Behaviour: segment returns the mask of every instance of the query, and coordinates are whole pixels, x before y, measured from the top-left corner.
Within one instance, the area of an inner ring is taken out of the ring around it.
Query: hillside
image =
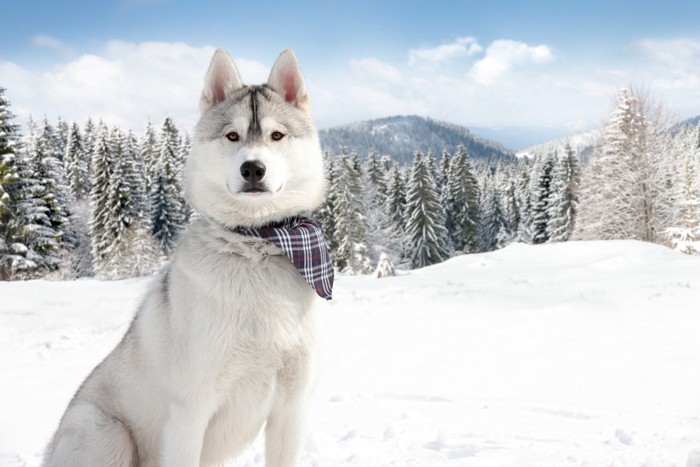
[[[515,154],[498,143],[476,136],[464,127],[417,116],[394,116],[380,119],[359,122],[319,131],[322,147],[331,154],[341,154],[343,145],[356,152],[363,160],[372,149],[380,155],[390,155],[392,159],[401,163],[409,163],[417,150],[424,153],[431,152],[435,157],[439,157],[445,149],[453,153],[458,146],[463,144],[472,158],[477,159],[500,158],[511,160]]]
[[[582,161],[586,161],[590,157],[599,138],[600,130],[592,130],[587,132],[577,134],[546,142],[521,150],[516,153],[516,157],[528,157],[533,158],[545,156],[556,151],[559,154],[563,154],[568,143],[577,155],[578,154]]]
[[[684,255],[658,245],[633,241],[600,241],[533,245],[513,244],[496,252],[460,256],[438,265],[379,280],[368,277],[338,276],[334,298],[325,314],[325,341],[319,384],[313,398],[301,467],[466,466],[531,466],[700,467],[700,382],[698,341],[700,290],[700,257]],[[68,282],[0,282],[0,466],[38,467],[41,453],[71,396],[86,375],[121,338],[149,282],[148,278],[106,282],[87,280]],[[262,436],[231,467],[263,467],[264,461]]]

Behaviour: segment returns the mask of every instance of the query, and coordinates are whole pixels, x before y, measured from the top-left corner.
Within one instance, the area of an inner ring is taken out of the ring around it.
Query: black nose
[[[240,169],[241,175],[245,181],[255,183],[260,181],[264,178],[266,171],[266,167],[262,162],[258,161],[246,161],[241,165]]]

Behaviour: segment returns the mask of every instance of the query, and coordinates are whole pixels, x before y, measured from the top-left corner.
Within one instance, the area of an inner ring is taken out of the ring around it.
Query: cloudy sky
[[[313,104],[313,113],[320,128],[366,119],[399,114],[423,115],[468,126],[476,133],[495,138],[515,149],[550,138],[597,127],[606,117],[617,89],[628,84],[647,86],[679,119],[700,115],[700,4],[697,0],[475,1],[470,0],[408,1],[355,0],[351,1],[318,0],[246,2],[231,1],[125,0],[87,2],[80,0],[14,0],[0,5],[0,86],[4,88],[21,123],[31,116],[85,121],[87,115],[139,131],[149,117],[156,124],[169,114],[183,130],[191,128],[198,117],[197,103],[203,77],[214,49],[222,47],[232,54],[246,83],[265,82],[273,61],[283,48],[294,48],[304,69]]]

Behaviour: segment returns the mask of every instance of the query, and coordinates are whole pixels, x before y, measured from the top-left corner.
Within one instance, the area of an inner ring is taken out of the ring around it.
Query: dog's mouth
[[[243,193],[263,193],[268,191],[268,190],[258,187],[253,187],[249,188],[242,190]]]
[[[264,183],[258,182],[246,182],[241,188],[239,192],[242,193],[256,194],[259,193],[265,193],[270,191]]]
[[[279,193],[282,189],[284,185],[280,185],[276,190],[272,190],[267,187],[264,183],[246,183],[239,191],[238,193],[243,194],[249,194],[255,196],[259,194],[265,193],[274,194]]]

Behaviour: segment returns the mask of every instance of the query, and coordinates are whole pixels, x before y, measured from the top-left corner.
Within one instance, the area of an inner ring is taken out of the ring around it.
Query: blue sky
[[[0,35],[0,85],[6,88],[18,118],[49,116],[83,120],[89,115],[139,130],[148,117],[157,122],[169,114],[186,129],[196,122],[198,92],[212,50],[222,46],[234,56],[245,81],[264,81],[277,54],[285,47],[294,47],[305,73],[319,127],[396,114],[418,114],[462,124],[517,149],[540,140],[597,127],[605,119],[617,89],[628,84],[645,85],[681,119],[700,114],[700,2],[694,1],[447,1],[424,2],[370,1],[233,2],[156,0],[80,1],[26,1],[3,2]]]

